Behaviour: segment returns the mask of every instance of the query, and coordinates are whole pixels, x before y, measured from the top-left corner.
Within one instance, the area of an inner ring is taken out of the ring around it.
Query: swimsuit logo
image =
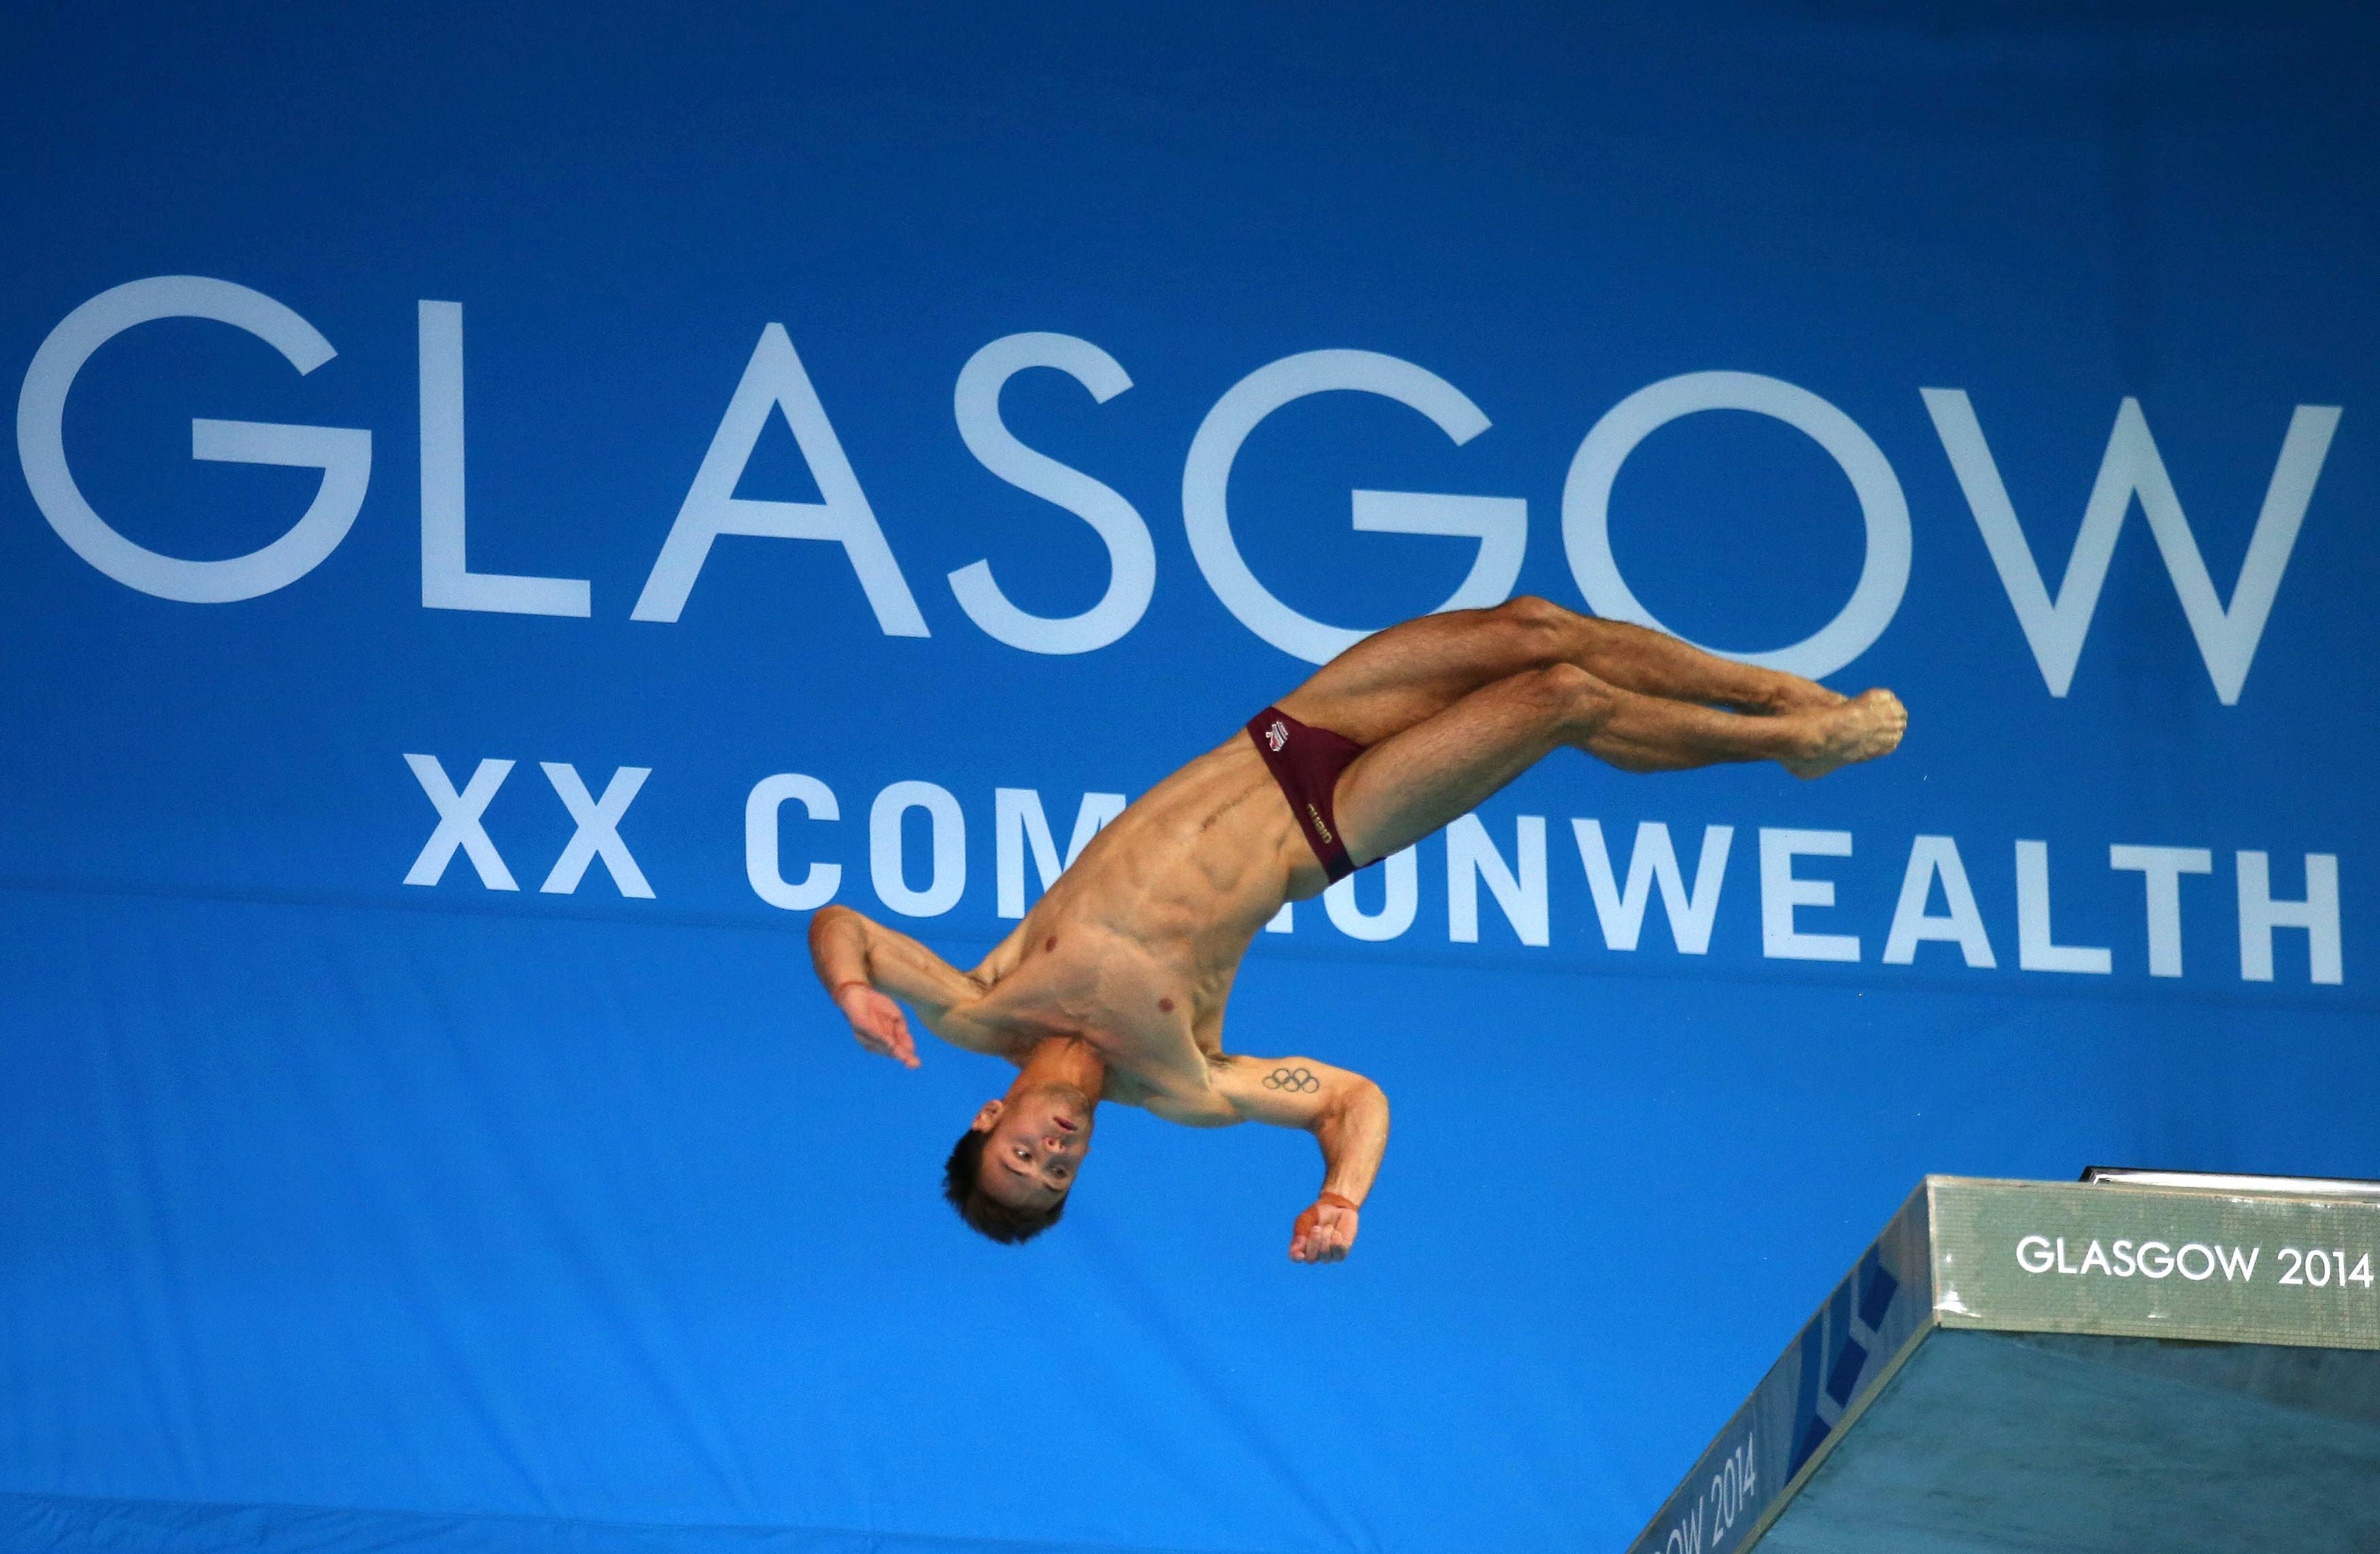
[[[1318,806],[1309,801],[1306,807],[1314,830],[1327,845],[1334,840],[1330,827],[1324,819]]]
[[[1266,728],[1264,735],[1267,744],[1273,752],[1278,753],[1284,747],[1288,738],[1287,729],[1282,722],[1277,720]]]

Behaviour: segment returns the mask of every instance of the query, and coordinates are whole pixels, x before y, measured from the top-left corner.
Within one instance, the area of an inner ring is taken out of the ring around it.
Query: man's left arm
[[[1292,1259],[1311,1264],[1342,1260],[1357,1235],[1361,1208],[1374,1182],[1389,1135],[1389,1104],[1382,1088],[1362,1074],[1304,1057],[1264,1059],[1238,1055],[1214,1070],[1214,1086],[1240,1119],[1311,1132],[1321,1147],[1327,1173],[1317,1199],[1296,1220],[1290,1249]]]

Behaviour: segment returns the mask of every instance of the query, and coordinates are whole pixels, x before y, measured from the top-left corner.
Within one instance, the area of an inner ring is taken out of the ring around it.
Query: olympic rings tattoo
[[[1264,1077],[1262,1083],[1265,1088],[1297,1093],[1313,1093],[1319,1090],[1321,1084],[1319,1078],[1304,1066],[1279,1068]]]

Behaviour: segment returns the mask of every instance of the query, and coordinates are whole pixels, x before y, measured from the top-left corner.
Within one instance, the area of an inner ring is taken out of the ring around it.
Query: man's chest
[[[1170,956],[1153,953],[1146,945],[1076,926],[1071,936],[1063,929],[1048,935],[978,1006],[977,1015],[1025,1044],[1050,1036],[1080,1038],[1099,1049],[1112,1075],[1169,1089],[1205,1073],[1206,1049],[1214,1045],[1228,977],[1219,984]]]

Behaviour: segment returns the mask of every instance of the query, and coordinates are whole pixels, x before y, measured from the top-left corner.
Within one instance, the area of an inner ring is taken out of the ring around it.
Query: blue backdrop
[[[1622,1544],[1922,1172],[2068,1177],[2086,1162],[2380,1175],[2371,866],[2375,535],[2372,28],[2346,7],[1706,6],[575,10],[504,20],[448,5],[325,14],[18,6],[0,52],[0,363],[23,377],[0,555],[0,1521],[18,1545],[670,1547],[909,1548],[905,1539],[1206,1550],[1608,1548]],[[1397,1130],[1354,1258],[1317,1271],[1281,1256],[1318,1172],[1306,1140],[1112,1116],[1063,1226],[1021,1251],[968,1236],[936,1196],[940,1158],[1004,1068],[939,1048],[914,1074],[861,1055],[809,977],[807,913],[839,899],[972,963],[1062,858],[1079,820],[1220,740],[1351,632],[1525,590],[1905,698],[1912,730],[1897,758],[1804,786],[1771,767],[1645,779],[1556,759],[1444,837],[1258,939],[1230,1014],[1234,1050],[1308,1051],[1379,1078]]]

